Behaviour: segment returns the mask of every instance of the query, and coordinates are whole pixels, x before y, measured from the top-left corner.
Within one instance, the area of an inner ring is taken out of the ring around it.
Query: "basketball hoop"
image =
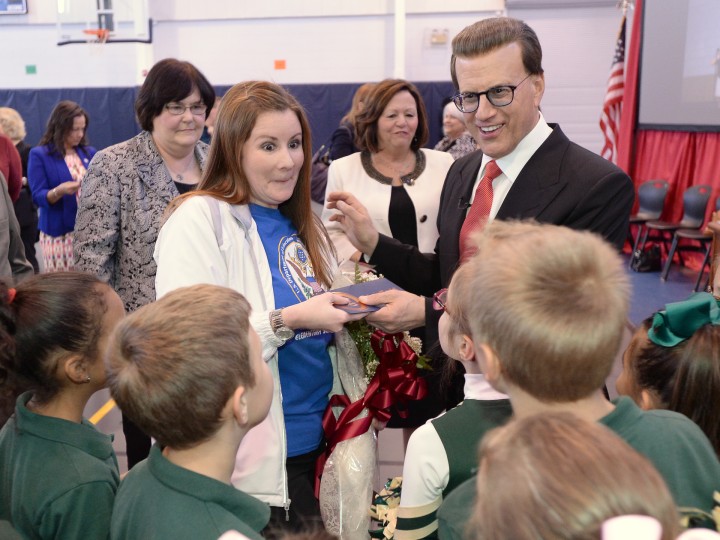
[[[105,28],[89,28],[81,30],[86,37],[86,42],[89,48],[90,54],[92,56],[103,56],[104,54],[105,45],[110,35],[110,31]]]
[[[93,40],[88,39],[89,43],[90,42],[105,44],[111,32],[107,29],[99,28],[97,29],[84,29],[83,33],[89,36],[93,36],[96,38]]]

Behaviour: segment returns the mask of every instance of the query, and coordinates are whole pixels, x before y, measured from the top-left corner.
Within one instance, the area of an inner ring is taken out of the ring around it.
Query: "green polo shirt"
[[[23,537],[37,539],[108,538],[112,507],[119,480],[117,461],[112,446],[112,438],[99,432],[86,419],[80,424],[31,412],[26,406],[32,393],[24,393],[17,399],[15,413],[0,431],[0,520],[7,520]]]
[[[152,448],[148,458],[134,467],[123,480],[118,491],[112,517],[111,538],[115,540],[136,540],[142,538],[191,538],[195,540],[215,540],[228,530],[235,530],[252,539],[261,539],[259,532],[267,525],[270,515],[270,510],[268,505],[230,485],[175,465],[163,456],[157,443]]]
[[[711,444],[702,430],[693,422],[685,416],[677,412],[659,409],[643,411],[629,397],[621,397],[614,401],[616,408],[609,414],[598,421],[613,431],[641,454],[648,458],[653,464],[665,481],[677,505],[682,508],[696,508],[710,513],[713,507],[713,494],[716,490],[720,491],[720,462]]]
[[[675,412],[663,410],[642,411],[630,398],[621,397],[613,402],[616,407],[612,412],[598,421],[613,431],[653,464],[665,481],[679,509],[696,507],[709,513],[713,506],[713,490],[720,490],[720,464],[711,444],[700,428],[685,416]],[[460,540],[464,538],[465,526],[474,506],[476,497],[476,478],[471,478],[454,490],[443,503],[438,512],[439,536],[440,540]]]

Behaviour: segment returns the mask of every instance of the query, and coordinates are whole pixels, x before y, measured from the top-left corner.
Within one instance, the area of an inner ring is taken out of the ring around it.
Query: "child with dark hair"
[[[691,419],[704,431],[719,456],[720,454],[720,355],[720,309],[717,299],[708,293],[698,293],[684,301],[669,304],[646,320],[639,326],[625,352],[623,359],[623,370],[616,382],[618,394],[629,396],[644,410],[665,409],[681,413]]]
[[[270,510],[266,504],[231,485],[236,453],[245,434],[268,415],[273,392],[273,384],[268,365],[262,360],[260,338],[249,323],[250,305],[242,295],[229,289],[213,285],[196,285],[174,290],[156,302],[145,306],[128,316],[118,327],[111,339],[106,358],[111,394],[125,415],[156,441],[148,458],[132,468],[120,486],[112,517],[111,538],[133,540],[140,538],[185,538],[215,540],[226,531],[235,530],[252,539],[262,539],[259,533],[269,522]]]
[[[2,390],[3,420],[8,417],[7,405],[17,398],[13,414],[0,432],[0,520],[6,520],[26,538],[106,538],[109,534],[111,511],[119,480],[118,468],[111,437],[98,432],[82,415],[89,398],[106,384],[105,369],[101,358],[107,338],[124,313],[122,302],[112,289],[93,276],[72,272],[37,275],[14,289],[0,283],[0,381]]]

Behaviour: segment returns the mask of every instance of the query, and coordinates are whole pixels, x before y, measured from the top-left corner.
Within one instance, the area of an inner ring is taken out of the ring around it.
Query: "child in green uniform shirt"
[[[124,315],[123,303],[113,290],[93,276],[72,272],[40,274],[12,289],[0,284],[0,379],[4,402],[23,390],[17,399],[14,413],[0,431],[0,520],[7,520],[23,537],[45,539],[108,538],[111,512],[119,480],[117,461],[113,451],[111,437],[100,433],[81,415],[91,395],[105,386],[105,371],[101,357],[110,332]]]
[[[457,486],[474,475],[477,465],[475,450],[487,431],[504,424],[512,416],[512,407],[507,396],[493,389],[482,374],[466,320],[452,308],[456,300],[450,296],[448,290],[442,290],[434,296],[433,308],[444,311],[438,326],[440,344],[445,354],[461,363],[465,370],[464,401],[454,408],[419,427],[410,437],[404,458],[402,490],[394,537],[398,540],[416,540],[437,538],[437,525],[436,512],[442,501]]]
[[[670,411],[642,411],[627,396],[611,402],[604,397],[602,389],[619,348],[628,310],[630,289],[623,263],[615,249],[593,233],[534,223],[492,221],[478,238],[478,253],[454,274],[450,287],[453,313],[467,320],[475,351],[484,374],[494,389],[508,394],[516,418],[552,411],[567,411],[587,420],[601,423],[612,430],[651,462],[663,477],[678,507],[699,509],[708,512],[713,508],[713,492],[720,489],[720,464],[711,444],[697,425],[681,414]],[[462,538],[475,496],[475,479],[460,485],[445,499],[438,513],[440,540]]]
[[[468,530],[467,540],[570,540],[607,538],[603,525],[606,520],[619,516],[636,515],[654,519],[661,532],[651,538],[658,540],[675,540],[678,529],[678,515],[672,498],[662,478],[647,460],[606,427],[580,418],[570,412],[544,412],[514,421],[487,434],[481,445],[479,470],[476,481],[478,497]],[[636,531],[621,537],[627,540],[650,540]]]
[[[642,323],[636,331],[623,356],[623,370],[616,382],[618,394],[631,397],[643,410],[665,409],[682,413],[695,422],[703,431],[713,445],[716,454],[720,455],[720,353],[720,302],[709,293],[696,293],[686,300],[669,304]]]
[[[274,387],[268,367],[262,358],[260,339],[249,323],[250,306],[243,296],[232,290],[212,285],[196,285],[171,291],[161,299],[134,312],[119,326],[111,339],[106,358],[109,386],[114,399],[126,415],[157,442],[147,459],[134,467],[120,485],[112,517],[111,539],[168,538],[216,539],[228,530],[235,530],[250,538],[261,538],[259,533],[269,522],[270,510],[266,504],[233,487],[230,482],[238,448],[245,434],[267,416]]]

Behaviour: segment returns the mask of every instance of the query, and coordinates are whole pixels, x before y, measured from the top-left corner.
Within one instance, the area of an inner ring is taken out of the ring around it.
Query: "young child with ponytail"
[[[683,301],[667,304],[664,309],[655,313],[638,327],[623,356],[623,370],[616,382],[618,394],[629,396],[644,410],[663,409],[679,412],[691,419],[701,428],[712,444],[716,453],[720,457],[720,401],[717,396],[720,391],[720,302],[709,293],[698,293]]]
[[[102,358],[107,338],[124,314],[123,304],[117,294],[94,276],[73,272],[39,274],[13,289],[0,282],[0,386],[3,428],[0,432],[0,520],[7,520],[26,538],[108,538],[112,507],[119,480],[117,460],[113,450],[111,437],[98,432],[82,415],[89,398],[105,385],[106,377]],[[10,406],[15,399],[14,413]]]

